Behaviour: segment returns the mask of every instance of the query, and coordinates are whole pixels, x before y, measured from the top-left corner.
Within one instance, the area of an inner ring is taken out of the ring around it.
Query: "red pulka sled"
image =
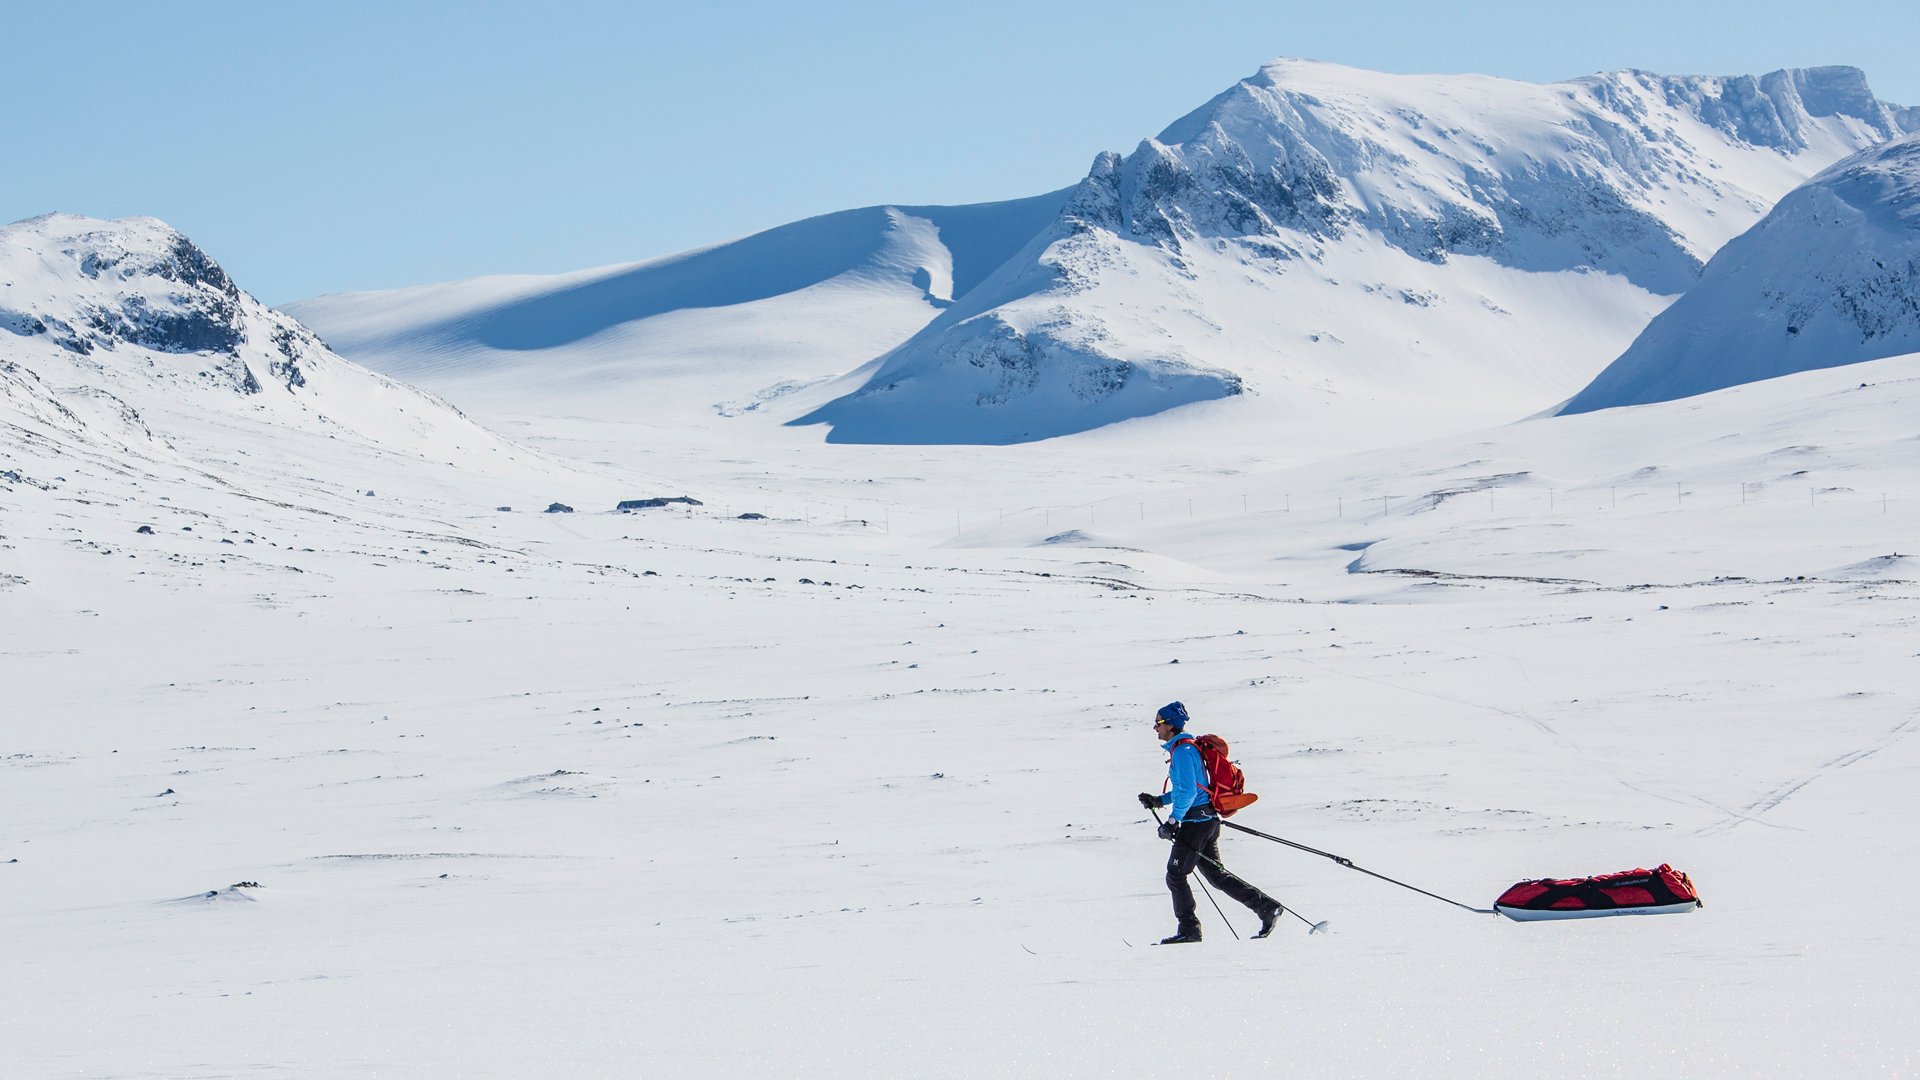
[[[1655,870],[1637,869],[1581,879],[1542,879],[1517,883],[1505,891],[1494,903],[1496,912],[1516,921],[1579,919],[1613,916],[1685,913],[1704,905],[1687,875],[1663,863]]]

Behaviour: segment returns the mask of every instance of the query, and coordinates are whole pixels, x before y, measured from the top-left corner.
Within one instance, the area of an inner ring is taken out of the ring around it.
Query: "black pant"
[[[1196,868],[1207,882],[1234,900],[1261,914],[1279,907],[1278,903],[1255,887],[1226,870],[1220,861],[1218,843],[1221,826],[1217,817],[1204,820],[1182,822],[1175,837],[1167,866],[1166,878],[1180,932],[1198,933],[1199,925],[1193,893],[1189,883],[1189,876]]]

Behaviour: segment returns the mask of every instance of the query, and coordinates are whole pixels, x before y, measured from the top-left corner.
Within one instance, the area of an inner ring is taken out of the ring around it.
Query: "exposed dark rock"
[[[289,391],[305,385],[305,375],[298,363],[301,357],[301,335],[295,328],[282,326],[272,333],[272,342],[285,361],[273,361],[270,365],[273,375],[283,381]]]
[[[643,499],[623,500],[617,504],[616,510],[624,512],[653,508],[660,508],[675,504],[684,504],[690,506],[699,506],[704,504],[699,500],[683,496],[681,497],[659,497]]]
[[[26,314],[0,309],[0,330],[5,330],[20,336],[32,336],[46,333],[48,329],[47,324],[42,319]]]

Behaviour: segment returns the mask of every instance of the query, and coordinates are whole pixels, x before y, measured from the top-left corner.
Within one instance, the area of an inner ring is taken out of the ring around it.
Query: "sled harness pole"
[[[1206,883],[1203,878],[1200,883],[1203,891],[1222,920],[1234,937],[1238,940],[1240,936],[1227,919]],[[1190,851],[1194,851],[1202,859],[1208,858],[1205,854],[1193,848],[1189,845],[1181,845]],[[1157,810],[1153,810],[1152,813],[1157,824],[1162,823]],[[1221,865],[1213,860],[1209,859],[1216,866]],[[1225,867],[1220,867],[1223,871]]]
[[[1315,923],[1290,907],[1282,904],[1282,909],[1307,924],[1309,934],[1325,931],[1328,924],[1324,921]],[[1181,845],[1190,851],[1194,851],[1199,857],[1224,873],[1230,873],[1223,864],[1189,845]],[[1200,882],[1202,888],[1221,916],[1222,920],[1226,922],[1225,916],[1214,899],[1203,877]],[[1161,821],[1157,810],[1150,810],[1157,824]],[[1237,931],[1233,931],[1231,924],[1227,923],[1229,929],[1238,938]]]
[[[1327,858],[1342,866],[1399,886],[1474,913],[1485,914],[1500,914],[1494,908],[1482,909],[1447,898],[1356,865],[1347,858],[1320,850],[1222,819],[1221,823],[1227,827],[1312,854]]]

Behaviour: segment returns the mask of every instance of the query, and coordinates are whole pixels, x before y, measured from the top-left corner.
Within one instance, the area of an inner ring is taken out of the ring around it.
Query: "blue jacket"
[[[1181,732],[1162,746],[1169,753],[1169,790],[1160,796],[1162,806],[1170,806],[1169,820],[1174,822],[1207,820],[1214,816],[1208,794],[1208,779],[1201,755],[1188,735]]]

